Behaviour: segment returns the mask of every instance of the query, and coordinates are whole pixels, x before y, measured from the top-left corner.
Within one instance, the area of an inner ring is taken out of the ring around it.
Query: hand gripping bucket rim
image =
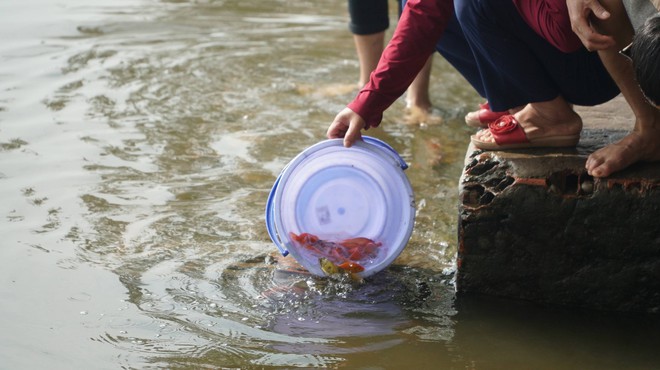
[[[314,275],[325,276],[319,265],[318,257],[311,257],[291,239],[290,233],[311,233],[324,240],[335,241],[358,237],[366,237],[382,244],[377,257],[364,265],[365,270],[358,274],[365,277],[375,274],[390,265],[404,249],[412,233],[415,215],[415,206],[413,190],[404,170],[408,168],[406,163],[393,148],[383,141],[369,136],[363,136],[363,141],[358,141],[350,148],[344,148],[342,139],[331,139],[320,142],[305,149],[284,167],[274,183],[267,201],[265,215],[267,230],[271,239],[284,257],[290,254],[304,267]]]

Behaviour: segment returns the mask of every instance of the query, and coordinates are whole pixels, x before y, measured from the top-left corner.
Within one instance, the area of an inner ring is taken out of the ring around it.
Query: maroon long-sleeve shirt
[[[408,0],[392,38],[383,53],[379,63],[369,82],[348,106],[352,110],[360,115],[366,121],[366,128],[378,126],[386,109],[405,92],[432,53],[437,42],[446,28],[454,12],[453,0]],[[522,18],[539,35],[563,52],[571,52],[577,50],[581,45],[579,38],[572,32],[565,0],[513,0]]]

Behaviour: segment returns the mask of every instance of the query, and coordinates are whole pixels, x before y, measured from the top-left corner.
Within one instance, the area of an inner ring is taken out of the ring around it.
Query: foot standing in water
[[[369,81],[370,76],[377,66],[385,45],[385,32],[389,27],[389,13],[388,0],[348,0],[348,7],[350,18],[349,28],[353,36],[360,67],[359,88],[364,87]],[[425,64],[407,90],[406,97],[406,106],[409,112],[408,123],[419,123],[427,121],[430,117],[432,110],[432,105],[429,92],[429,84],[432,65],[432,56],[430,56]],[[400,15],[402,3],[398,2]]]

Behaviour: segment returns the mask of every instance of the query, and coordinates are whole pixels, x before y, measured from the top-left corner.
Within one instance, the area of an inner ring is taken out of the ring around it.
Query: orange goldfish
[[[289,232],[291,239],[320,257],[321,267],[327,275],[329,271],[341,270],[350,273],[356,273],[364,271],[364,267],[358,262],[368,258],[375,258],[382,243],[363,237],[352,238],[337,242],[325,241],[312,234],[306,233],[297,234]]]

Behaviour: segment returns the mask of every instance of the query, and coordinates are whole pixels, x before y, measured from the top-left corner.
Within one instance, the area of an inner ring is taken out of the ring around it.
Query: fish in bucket
[[[283,256],[291,255],[306,269],[313,274],[320,276],[339,274],[348,274],[358,279],[370,276],[386,268],[398,257],[408,242],[414,225],[415,209],[414,195],[409,181],[404,171],[408,166],[395,150],[382,140],[363,135],[363,141],[359,141],[349,148],[344,147],[341,138],[322,141],[304,150],[285,166],[272,187],[266,206],[266,224],[269,235]]]

